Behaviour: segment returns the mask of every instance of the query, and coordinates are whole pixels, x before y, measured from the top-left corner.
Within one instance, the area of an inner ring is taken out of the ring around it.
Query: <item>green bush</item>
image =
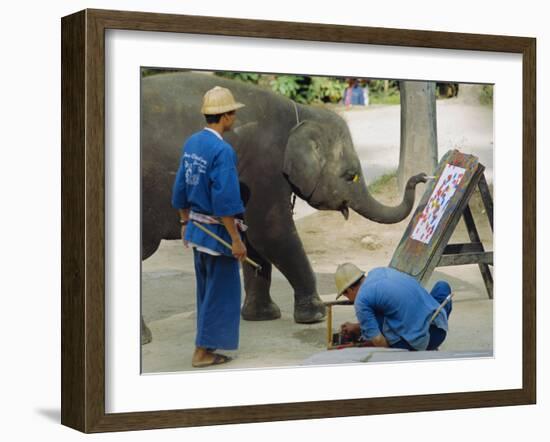
[[[273,91],[281,94],[299,103],[307,104],[322,103],[337,103],[342,99],[346,84],[343,80],[329,77],[315,77],[286,75],[274,76],[269,83]]]
[[[346,88],[346,84],[344,81],[327,77],[311,77],[311,83],[307,93],[307,99],[308,103],[338,103],[343,97],[344,92]]]
[[[483,104],[488,105],[492,105],[493,103],[493,85],[484,85],[482,88],[480,99],[480,103]]]
[[[174,68],[141,68],[141,74],[142,78],[145,78],[150,76],[168,73],[177,72],[186,72],[187,70],[178,69]]]
[[[294,75],[274,75],[245,73],[223,72],[216,72],[216,75],[223,77],[254,84],[268,88],[275,92],[293,100],[299,103],[307,104],[318,103],[337,103],[342,99],[344,91],[346,87],[346,82],[342,79],[327,77],[314,77]]]
[[[374,194],[379,193],[383,191],[386,191],[388,186],[396,186],[397,178],[397,170],[395,171],[384,174],[368,185],[368,189],[370,193]]]
[[[371,93],[369,89],[369,104],[395,105],[400,104],[400,93],[398,90],[394,90],[388,93],[381,92],[377,92]]]
[[[381,94],[379,95],[390,94],[394,94],[399,92],[399,82],[396,80],[370,80],[369,85],[369,93],[371,92],[375,94]],[[386,84],[387,81],[387,86]]]
[[[304,78],[299,76],[289,75],[282,75],[280,76],[276,76],[269,82],[271,89],[275,92],[285,96],[298,102],[306,102],[303,92],[300,83]]]
[[[215,75],[226,78],[234,79],[245,82],[256,84],[258,84],[262,74],[253,73],[237,72],[219,72],[215,72]]]

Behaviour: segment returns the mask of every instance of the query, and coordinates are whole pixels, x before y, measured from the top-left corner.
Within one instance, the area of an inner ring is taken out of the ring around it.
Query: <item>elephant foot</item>
[[[320,298],[318,297],[314,298],[295,302],[294,311],[294,319],[296,323],[313,323],[322,321],[326,315],[326,308]]]
[[[247,296],[241,311],[241,315],[244,320],[255,321],[261,321],[278,319],[282,316],[279,307],[269,298],[266,300],[251,299],[251,297]]]

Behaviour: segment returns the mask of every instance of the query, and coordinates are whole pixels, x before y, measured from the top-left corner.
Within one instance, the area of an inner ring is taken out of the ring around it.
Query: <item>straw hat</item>
[[[232,94],[229,89],[217,86],[206,92],[203,98],[203,102],[201,110],[202,114],[207,115],[217,115],[232,111],[244,107],[244,104],[236,102]]]
[[[336,299],[343,295],[343,292],[355,283],[362,277],[366,274],[362,271],[354,264],[347,262],[349,263],[344,263],[338,266],[335,275],[335,281],[337,292],[338,293]]]

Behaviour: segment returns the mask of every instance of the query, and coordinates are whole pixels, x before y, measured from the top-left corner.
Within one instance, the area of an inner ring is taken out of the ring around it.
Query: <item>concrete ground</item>
[[[146,373],[194,370],[191,366],[191,357],[194,346],[195,324],[195,302],[193,260],[191,252],[183,247],[179,241],[165,241],[158,252],[143,264],[143,315],[153,334],[153,342],[142,347],[142,372]],[[308,325],[293,322],[293,303],[292,288],[281,274],[274,269],[273,275],[272,296],[281,309],[282,318],[278,320],[257,322],[241,321],[239,350],[235,352],[223,352],[236,358],[229,364],[208,369],[233,369],[293,366],[300,365],[313,356],[326,350],[326,322]],[[450,283],[455,293],[453,311],[449,322],[450,332],[440,351],[445,352],[492,352],[493,303],[488,298],[477,266],[460,266],[441,269],[434,273],[428,287],[432,286],[436,279],[445,279]],[[318,292],[325,301],[334,299],[334,283],[332,274],[317,273]],[[354,320],[354,313],[351,306],[340,306],[333,309],[335,327],[343,322]],[[409,357],[396,352],[392,357],[398,360]]]

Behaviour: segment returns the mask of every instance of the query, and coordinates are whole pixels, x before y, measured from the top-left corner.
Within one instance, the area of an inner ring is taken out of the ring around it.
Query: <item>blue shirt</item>
[[[360,323],[362,335],[367,339],[371,340],[382,333],[390,345],[402,339],[406,341],[417,350],[426,350],[430,337],[429,333],[430,319],[440,304],[411,276],[391,268],[384,267],[374,269],[370,271],[360,287],[354,303],[357,317]],[[448,330],[447,314],[443,308],[434,321],[434,325],[446,331]]]
[[[237,157],[232,147],[209,130],[205,129],[191,136],[186,142],[183,148],[180,164],[173,187],[172,200],[173,207],[179,209],[190,209],[195,212],[207,215],[220,216],[234,216],[244,212],[244,207],[240,195],[237,167]],[[212,250],[228,256],[232,256],[231,251],[216,240],[199,229],[190,222],[184,235],[186,240],[195,244]],[[231,243],[231,239],[224,225],[206,224],[206,228]]]
[[[344,98],[344,104],[348,104],[355,105],[363,105],[365,104],[363,87],[356,85],[352,87],[348,87],[345,91]]]

